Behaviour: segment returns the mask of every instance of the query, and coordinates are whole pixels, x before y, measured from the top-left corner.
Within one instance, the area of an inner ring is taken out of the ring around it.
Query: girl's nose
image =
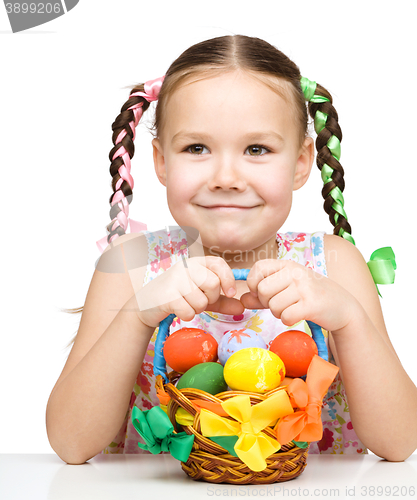
[[[244,190],[246,186],[246,182],[243,178],[242,174],[239,170],[238,161],[231,158],[223,157],[217,161],[213,168],[212,174],[209,181],[209,187],[212,191],[220,188],[227,190],[231,189]]]

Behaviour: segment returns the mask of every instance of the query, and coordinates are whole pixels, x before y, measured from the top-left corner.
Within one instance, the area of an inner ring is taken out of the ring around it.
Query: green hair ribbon
[[[136,430],[146,443],[144,444],[138,442],[139,447],[153,454],[158,454],[162,452],[169,452],[175,459],[186,462],[191,452],[194,440],[194,435],[189,435],[184,432],[174,433],[174,428],[168,416],[160,407],[156,406],[149,410],[143,411],[134,405],[132,412],[131,420]]]
[[[378,294],[382,297],[379,291],[377,284],[393,284],[395,279],[395,273],[396,267],[395,255],[391,247],[384,247],[374,251],[371,256],[370,260],[367,264],[378,290]]]
[[[311,81],[307,78],[303,77],[301,77],[300,82],[301,87],[306,100],[309,101],[313,98],[316,90],[317,84],[315,81]]]
[[[377,288],[378,293],[381,297],[377,284],[394,284],[396,265],[395,256],[391,247],[383,247],[373,252],[367,264]],[[311,81],[307,78],[301,76],[300,83],[305,99],[309,102],[316,103],[330,102],[328,98],[321,96],[315,95],[317,84],[315,81]],[[347,216],[344,207],[344,199],[341,189],[336,186],[329,193],[332,197],[334,201],[332,207],[336,213],[334,217],[336,225],[340,214],[347,220]],[[341,153],[341,144],[339,139],[333,134],[328,141],[327,145],[333,157],[339,162]],[[315,113],[314,122],[314,128],[318,135],[325,127],[329,115],[319,110]],[[321,171],[321,175],[324,185],[332,180],[332,175],[334,171],[328,164],[323,164]],[[341,228],[338,234],[355,245],[353,237]]]
[[[306,100],[313,103],[318,103],[329,102],[329,99],[325,97],[315,95],[317,83],[306,78],[302,77],[300,80],[300,85]],[[348,221],[347,215],[344,209],[344,200],[343,195],[339,187],[335,186],[329,194],[333,197],[334,202],[332,206],[336,213],[334,217],[336,225],[338,221],[339,215],[342,215]],[[339,139],[333,134],[328,141],[327,146],[334,158],[338,161],[340,160],[341,152],[341,144]],[[318,111],[317,110],[314,120],[315,131],[318,135],[322,131],[326,124],[328,114]],[[321,175],[324,185],[332,180],[332,175],[334,171],[328,164],[323,164],[321,171]],[[355,242],[352,236],[341,228],[338,234],[355,245]]]

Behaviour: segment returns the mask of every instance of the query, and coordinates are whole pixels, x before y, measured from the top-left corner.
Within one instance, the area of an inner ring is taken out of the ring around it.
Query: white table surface
[[[227,484],[215,484],[192,480],[182,471],[180,463],[169,455],[99,455],[82,465],[67,465],[55,454],[0,454],[0,500],[99,500],[171,499],[178,500],[238,497],[316,498],[390,498],[417,499],[417,455],[413,455],[403,462],[387,462],[374,455],[309,455],[305,471],[294,480],[268,485],[257,485],[235,486]]]

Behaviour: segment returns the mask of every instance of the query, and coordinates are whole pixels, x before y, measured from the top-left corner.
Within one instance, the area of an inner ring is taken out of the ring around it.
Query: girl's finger
[[[222,314],[239,315],[244,312],[244,305],[237,299],[225,297],[224,295],[219,295],[217,300],[213,301],[212,303],[208,303],[207,295],[201,290],[197,288],[192,292],[183,297],[183,301],[179,300],[176,311],[181,309],[181,313],[186,314],[188,318],[191,314],[191,319],[193,319],[194,315],[207,311],[218,312]],[[186,319],[181,317],[181,319]]]
[[[230,298],[223,295],[220,295],[218,300],[214,303],[208,305],[206,309],[207,311],[218,312],[222,314],[235,315],[239,315],[243,314],[245,307],[240,300],[234,298]]]
[[[196,297],[198,297],[198,294],[204,295],[200,290],[189,293],[189,296],[193,295],[193,299],[189,297],[190,302],[183,297],[178,298],[169,303],[170,312],[174,313],[177,317],[184,321],[190,321],[199,313],[198,298],[196,301]],[[200,296],[200,303],[204,303],[204,299],[201,300]]]
[[[205,268],[202,267],[202,271],[207,273],[206,278],[200,285],[199,288],[205,295],[208,301],[208,304],[212,304],[217,301],[220,295],[220,286],[219,277],[213,272],[209,269]]]
[[[283,312],[289,308],[293,305],[298,303],[300,299],[299,294],[295,286],[290,286],[279,293],[275,295],[270,299],[268,304],[270,309],[274,316],[280,319]]]
[[[303,306],[301,302],[297,302],[284,309],[281,314],[280,318],[283,324],[290,326],[294,325],[302,320],[306,319],[305,316],[305,312]]]
[[[261,281],[264,285],[269,284],[283,289],[288,287],[290,281],[288,277],[288,273],[280,273],[280,271],[284,270],[288,261],[268,259],[264,259],[256,262],[250,271],[247,278],[247,284],[250,291],[254,296],[258,296],[258,287]],[[280,290],[277,287],[276,293]],[[266,279],[273,275],[270,279]]]
[[[204,258],[206,259],[205,265],[209,271],[211,271],[217,276],[220,281],[220,285],[223,292],[225,296],[232,297],[236,292],[236,287],[234,275],[232,270],[225,260],[219,257],[209,256]],[[208,279],[211,278],[210,274],[209,272]],[[235,291],[231,291],[232,288]]]
[[[265,309],[268,307],[264,307],[264,305],[260,302],[258,298],[253,296],[251,293],[248,292],[243,294],[240,298],[240,301],[246,309]]]
[[[234,285],[234,279],[233,272],[223,259],[209,256],[207,257],[197,257],[185,259],[175,264],[176,270],[176,281],[179,293],[184,297],[193,293],[196,289],[200,289],[206,292],[210,302],[214,302],[220,293],[220,286],[225,287],[229,286],[227,290]]]
[[[209,269],[199,265],[201,271],[206,277],[202,283],[196,289],[202,292],[205,296],[208,302],[203,310],[212,310],[207,308],[208,306],[217,302],[220,296],[220,290],[221,288],[218,275],[213,272]],[[187,301],[192,305],[193,303],[193,297],[199,297],[199,302],[201,302],[201,297],[195,294],[195,290],[194,287],[192,292],[184,296]]]

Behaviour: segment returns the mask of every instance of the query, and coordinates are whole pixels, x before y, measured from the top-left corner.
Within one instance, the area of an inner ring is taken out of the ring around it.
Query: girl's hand
[[[302,320],[310,320],[329,331],[339,330],[347,325],[353,317],[360,303],[346,290],[342,286],[328,278],[300,264],[287,260],[264,259],[256,262],[247,277],[247,283],[250,293],[246,293],[241,296],[240,300],[245,307],[249,309],[269,308],[275,317],[279,318],[286,326],[291,326]]]
[[[244,310],[242,303],[236,299],[232,298],[236,292],[236,286],[233,271],[223,258],[214,256],[188,258],[178,262],[166,271],[148,283],[131,298],[139,306],[138,317],[143,323],[151,327],[157,327],[162,320],[172,313],[184,321],[191,321],[195,315],[207,310],[234,315],[242,314]],[[220,295],[222,288],[224,295]]]

